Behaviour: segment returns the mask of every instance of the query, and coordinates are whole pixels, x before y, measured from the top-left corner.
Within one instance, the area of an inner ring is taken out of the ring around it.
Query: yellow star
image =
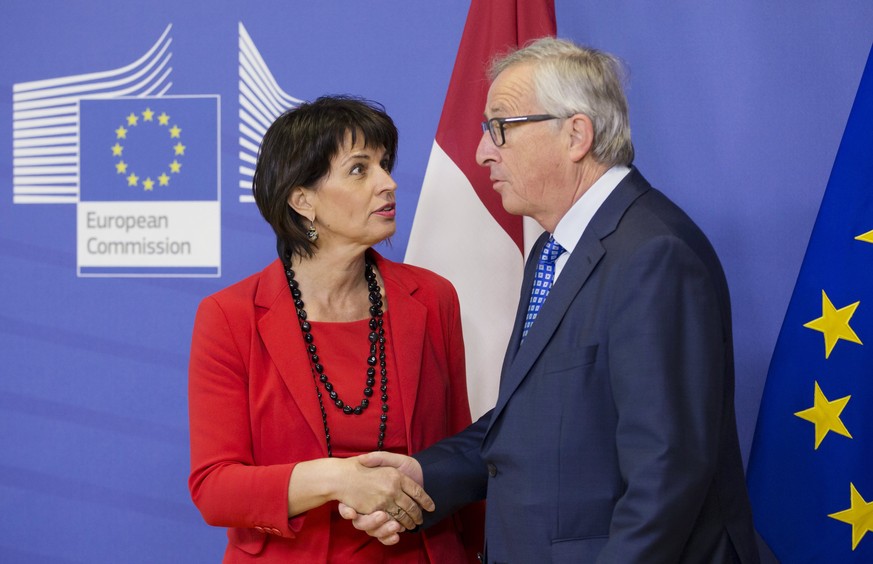
[[[169,183],[170,178],[166,173],[162,173],[158,178],[160,187],[161,186],[167,186]]]
[[[182,165],[176,160],[175,160],[169,165],[172,173],[179,173]]]
[[[115,156],[121,156],[123,151],[123,146],[122,146],[118,143],[116,143],[112,148],[112,155]]]
[[[136,173],[132,173],[127,177],[128,185],[129,186],[136,186],[138,182],[139,178],[139,177],[134,174]]]
[[[873,243],[873,230],[867,232],[857,236],[854,238],[857,240],[870,243]]]
[[[827,433],[831,431],[850,438],[853,438],[839,417],[841,413],[852,396],[847,396],[831,401],[826,398],[816,380],[814,392],[814,407],[794,413],[797,417],[812,422],[815,426],[815,449],[817,450]]]
[[[170,130],[171,138],[178,138],[180,137],[181,129],[176,125],[174,125]]]
[[[153,121],[154,112],[148,108],[147,108],[142,112],[143,120],[146,121]]]
[[[154,181],[150,178],[146,178],[143,182],[143,186],[146,191],[152,191],[154,186]]]
[[[115,130],[118,139],[122,139],[126,138],[126,136],[127,130],[122,126],[119,127],[119,128]]]
[[[174,146],[175,154],[176,155],[184,155],[185,150],[187,146],[185,146],[179,142]]]
[[[131,113],[127,118],[127,124],[130,126],[136,126],[138,122],[138,116],[137,116],[133,113]]]
[[[115,166],[118,174],[122,174],[126,173],[128,165],[123,161],[119,161]]]
[[[853,483],[850,483],[851,493],[851,504],[850,508],[827,516],[852,525],[852,549],[854,550],[867,532],[873,532],[873,501],[867,503],[856,489]]]
[[[165,113],[161,113],[158,117],[159,126],[160,125],[164,125],[164,126],[168,125],[170,118],[170,116]]]
[[[860,303],[859,301],[836,310],[823,289],[822,294],[822,316],[805,324],[804,327],[823,332],[826,350],[824,357],[828,358],[839,339],[850,341],[859,344],[863,343],[849,325],[849,321]]]

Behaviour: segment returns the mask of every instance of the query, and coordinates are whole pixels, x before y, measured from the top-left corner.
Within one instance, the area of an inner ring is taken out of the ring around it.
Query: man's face
[[[476,157],[478,164],[489,167],[494,190],[500,194],[503,206],[509,214],[530,216],[542,223],[545,218],[554,215],[561,191],[565,165],[564,150],[561,146],[562,133],[560,120],[508,124],[504,126],[505,143],[497,148],[488,132],[484,132],[477,148]],[[489,89],[485,111],[485,119],[504,117],[511,117],[545,113],[535,99],[530,65],[521,64],[510,67],[497,76]]]

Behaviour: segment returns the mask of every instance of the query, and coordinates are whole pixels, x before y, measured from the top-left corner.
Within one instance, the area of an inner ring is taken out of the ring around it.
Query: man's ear
[[[593,145],[594,137],[593,124],[591,120],[587,115],[581,114],[575,114],[567,119],[570,135],[569,154],[573,162],[579,162],[590,152]]]
[[[310,222],[314,221],[315,217],[314,209],[310,201],[311,191],[307,190],[299,186],[292,189],[287,200],[288,205],[295,211],[302,216],[307,218]]]

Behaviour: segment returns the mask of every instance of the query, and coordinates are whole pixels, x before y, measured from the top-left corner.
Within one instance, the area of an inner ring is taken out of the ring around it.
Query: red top
[[[360,404],[367,377],[367,359],[370,350],[368,319],[349,322],[310,321],[312,333],[324,371],[342,401],[354,407]],[[402,534],[400,543],[387,548],[377,540],[354,528],[350,521],[343,519],[335,508],[331,511],[328,562],[405,563],[418,563],[425,564],[429,562],[420,534]],[[346,415],[331,402],[321,383],[319,383],[330,432],[333,455],[340,458],[358,455],[375,450],[378,438],[381,409],[380,377],[377,364],[376,384],[367,409],[360,415]],[[387,394],[389,407],[384,450],[404,454],[408,453],[404,413],[392,344],[389,337],[386,343]],[[389,319],[387,311],[383,317],[384,332],[389,336],[388,323]],[[312,400],[316,400],[314,389]]]
[[[276,259],[265,269],[202,300],[194,323],[189,368],[189,403],[191,446],[191,473],[188,480],[192,498],[208,524],[227,528],[228,542],[223,561],[229,564],[327,562],[336,505],[326,504],[289,518],[287,502],[289,479],[297,463],[326,456],[324,430],[304,340],[299,337],[298,321],[281,260]],[[447,280],[415,266],[391,262],[371,251],[384,281],[384,290],[390,301],[389,431],[405,431],[409,452],[419,452],[443,438],[460,431],[470,424],[460,310],[456,293]],[[477,504],[412,536],[421,538],[433,563],[476,562],[475,552],[482,547],[483,508]],[[343,375],[331,359],[338,351],[329,339],[321,340],[317,326],[314,334],[329,377],[335,380]],[[359,401],[364,382],[362,374],[350,390],[337,381],[343,400]],[[367,451],[375,447],[377,427],[362,423],[362,445]],[[350,450],[342,428],[335,428],[333,442],[344,451]],[[355,345],[355,370],[366,358],[368,344],[364,340],[359,351]]]

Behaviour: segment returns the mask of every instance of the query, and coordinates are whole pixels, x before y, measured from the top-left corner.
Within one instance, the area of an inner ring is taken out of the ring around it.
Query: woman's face
[[[314,212],[316,228],[319,234],[318,245],[321,249],[331,246],[358,246],[369,247],[388,238],[396,232],[395,211],[395,193],[397,186],[387,169],[389,160],[383,148],[364,147],[363,135],[358,134],[356,143],[352,145],[351,133],[347,133],[342,146],[332,160],[328,174],[319,181],[314,190],[307,191],[307,198]]]

